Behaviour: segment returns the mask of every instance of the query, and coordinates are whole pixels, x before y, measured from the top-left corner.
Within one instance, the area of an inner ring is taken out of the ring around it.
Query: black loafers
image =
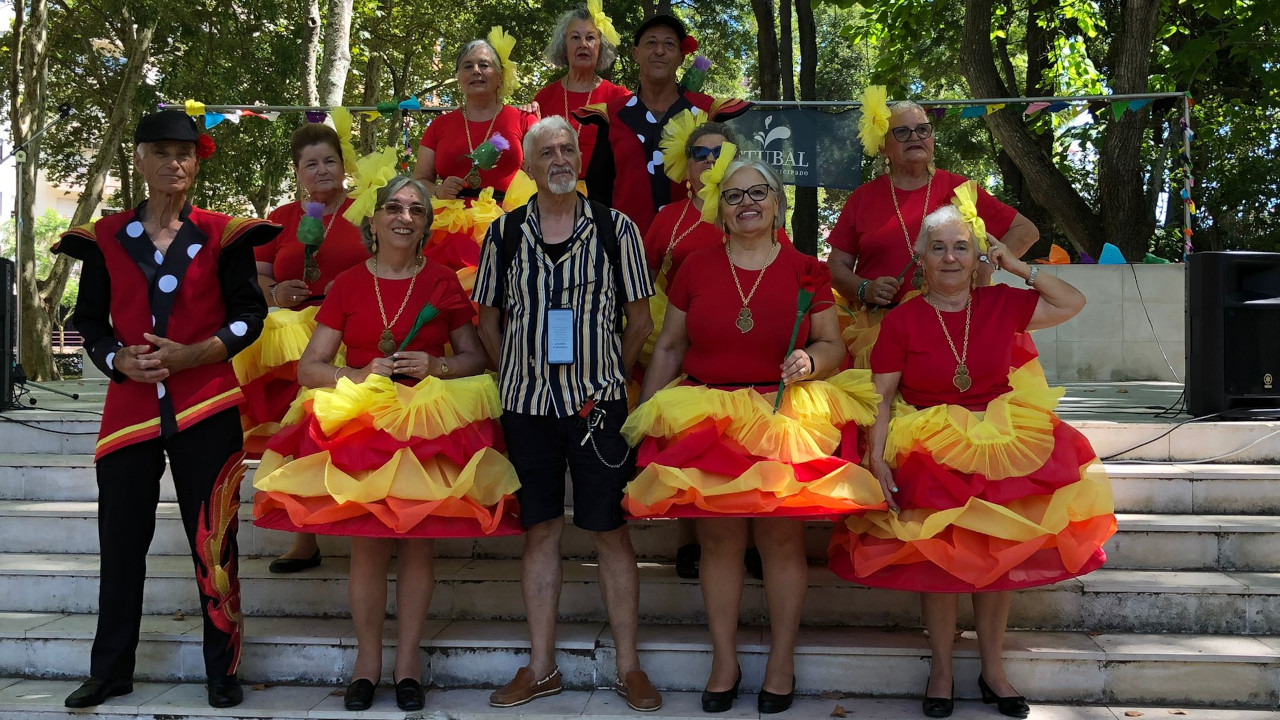
[[[1024,696],[998,697],[980,674],[978,681],[980,693],[985,704],[995,704],[999,712],[1003,715],[1016,718],[1027,718],[1030,712],[1029,704]]]
[[[702,711],[709,713],[718,713],[730,710],[739,693],[739,689],[742,676],[741,668],[739,666],[737,678],[730,690],[720,691],[709,691],[704,689],[701,696]]]
[[[81,684],[77,689],[67,696],[63,705],[68,708],[81,708],[95,706],[101,704],[111,697],[130,694],[133,690],[132,682],[115,682],[91,678]]]
[[[344,695],[344,706],[345,710],[358,711],[367,710],[372,706],[375,688],[375,683],[369,679],[361,678],[353,681],[348,685]]]
[[[785,694],[779,694],[773,693],[762,688],[758,696],[757,709],[762,714],[771,714],[783,712],[790,708],[793,703],[796,681],[793,675],[793,681],[792,690]]]
[[[207,694],[209,706],[216,708],[225,708],[239,705],[243,700],[243,691],[235,675],[207,679]]]
[[[405,678],[395,683],[395,694],[397,706],[403,711],[415,711],[422,710],[425,704],[425,694],[420,682],[412,678]]]
[[[315,553],[310,557],[306,558],[278,558],[272,561],[268,568],[269,572],[275,574],[288,574],[298,572],[319,566],[322,558],[318,548]]]

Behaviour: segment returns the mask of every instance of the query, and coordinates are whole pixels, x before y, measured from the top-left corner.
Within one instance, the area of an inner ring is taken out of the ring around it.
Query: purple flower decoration
[[[303,206],[304,214],[308,217],[318,220],[323,220],[324,203],[307,201],[302,204]]]
[[[495,132],[490,139],[490,142],[498,151],[503,152],[510,148],[510,143],[499,133]]]
[[[327,116],[325,112],[321,111],[305,111],[305,118],[308,123],[323,123]]]
[[[693,63],[694,68],[700,71],[707,71],[711,66],[711,61],[703,55],[699,55],[695,59]]]

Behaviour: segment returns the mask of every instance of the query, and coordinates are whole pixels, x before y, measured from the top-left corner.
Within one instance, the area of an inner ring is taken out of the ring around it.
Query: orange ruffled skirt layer
[[[698,385],[673,385],[657,393],[629,417],[621,432],[633,446],[639,444],[638,463],[642,469],[625,490],[624,508],[632,517],[728,517],[783,516],[802,518],[836,518],[886,506],[879,484],[858,462],[858,425],[871,425],[878,399],[867,371],[846,371],[828,380],[804,382],[787,387],[779,413],[772,411],[776,393],[763,393],[751,388],[724,390]]]
[[[487,375],[446,381],[430,377],[413,386],[400,385],[378,375],[358,385],[343,377],[333,389],[308,389],[299,395],[265,453],[255,478],[254,524],[271,529],[331,535],[416,538],[471,537],[517,534],[521,533],[514,493],[519,486],[514,469],[504,455],[498,418],[500,411],[496,383]]]
[[[865,585],[913,591],[953,593],[1020,589],[1053,583],[1093,571],[1105,563],[1104,543],[1117,531],[1110,483],[1086,437],[1053,414],[1062,391],[1048,388],[1038,363],[1029,362],[1011,374],[1012,391],[993,400],[982,413],[955,406],[937,406],[920,410],[896,404],[884,453],[894,469],[901,512],[874,512],[852,517],[836,527],[830,546],[828,566],[839,576]]]
[[[525,204],[536,191],[536,185],[521,170],[507,189],[502,203],[495,202],[493,188],[486,188],[475,199],[432,199],[433,219],[430,235],[424,250],[424,255],[454,271],[467,294],[472,291],[483,240],[491,223],[514,208]]]

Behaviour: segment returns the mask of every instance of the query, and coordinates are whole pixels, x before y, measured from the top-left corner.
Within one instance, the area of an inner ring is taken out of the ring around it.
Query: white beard
[[[576,187],[576,178],[570,173],[558,173],[548,177],[548,189],[554,194],[567,194],[573,192]]]

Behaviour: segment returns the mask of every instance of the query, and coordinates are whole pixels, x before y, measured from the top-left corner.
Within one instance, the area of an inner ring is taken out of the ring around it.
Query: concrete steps
[[[1280,695],[1280,637],[1245,638],[1216,635],[1154,635],[1010,632],[1006,639],[1006,664],[1011,681],[1035,701],[1220,704],[1236,707],[1274,707]],[[883,697],[916,695],[926,681],[928,648],[922,633],[840,628],[802,628],[796,655],[799,693],[809,695],[836,693]],[[246,621],[246,639],[240,675],[248,682],[338,685],[349,679],[355,652],[350,622],[343,619],[312,620],[251,618]],[[503,684],[528,658],[523,622],[429,622],[423,644],[425,680],[441,688],[494,687]],[[45,679],[84,677],[93,630],[94,616],[1,615],[0,676],[23,672]],[[641,626],[640,657],[655,684],[669,691],[699,691],[710,667],[710,646],[701,627]],[[158,682],[195,682],[203,679],[198,618],[148,617],[144,622],[136,679]],[[607,685],[614,677],[614,654],[607,626],[602,623],[570,623],[561,627],[558,661],[568,687],[580,691]],[[758,690],[767,653],[767,628],[744,627],[738,636],[746,691]],[[956,649],[957,698],[976,696],[977,650],[971,631],[964,634]],[[467,711],[484,711],[485,704],[475,701]]]

